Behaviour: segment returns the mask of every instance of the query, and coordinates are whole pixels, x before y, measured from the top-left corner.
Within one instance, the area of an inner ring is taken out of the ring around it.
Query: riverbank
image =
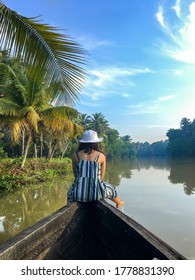
[[[5,159],[1,159],[0,164],[0,193],[10,192],[18,189],[22,187],[26,187],[30,185],[46,181],[56,177],[60,175],[64,175],[69,174],[72,172],[71,160],[68,158],[61,159],[57,158],[53,158],[51,162],[47,158],[31,159],[27,159],[24,169],[20,167],[22,159],[13,159],[7,158]]]

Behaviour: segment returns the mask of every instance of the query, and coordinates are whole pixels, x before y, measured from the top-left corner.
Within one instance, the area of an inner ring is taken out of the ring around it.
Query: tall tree
[[[125,135],[125,136],[120,137],[121,142],[125,144],[130,144],[132,140],[130,136],[129,135]]]
[[[90,130],[91,129],[95,131],[100,135],[105,135],[107,130],[108,130],[109,126],[108,121],[107,121],[102,113],[94,113],[94,115],[93,113],[91,117],[90,115],[89,122],[88,126]]]
[[[90,121],[91,117],[89,115],[85,114],[79,114],[78,117],[78,123],[82,126],[84,130],[88,129],[88,128]]]
[[[52,159],[56,150],[57,146],[60,146],[60,142],[61,143],[65,141],[65,145],[64,150],[62,153],[62,156],[65,152],[65,149],[67,149],[67,145],[69,144],[70,138],[74,138],[76,135],[80,134],[83,130],[81,126],[77,124],[76,125],[75,119],[76,119],[78,115],[78,111],[70,107],[62,106],[58,106],[60,107],[55,107],[47,109],[41,112],[40,117],[41,115],[41,129],[46,132],[49,137],[51,145],[51,153],[49,156],[50,159]]]
[[[26,140],[26,143],[23,156],[22,167],[23,167],[26,159],[31,141],[32,138],[35,139],[38,132],[38,127],[41,120],[42,122],[49,132],[55,135],[55,139],[65,131],[70,134],[74,134],[74,130],[79,129],[78,125],[74,124],[73,120],[78,116],[78,112],[74,109],[66,106],[56,107],[52,107],[50,93],[45,89],[43,84],[39,84],[26,74],[23,68],[18,68],[17,65],[11,64],[9,60],[7,64],[3,58],[0,67],[0,73],[4,73],[0,77],[0,90],[2,94],[0,105],[0,119],[7,127],[11,133],[14,142],[18,142],[21,137]]]
[[[0,120],[7,128],[11,133],[14,142],[18,142],[22,135],[26,137],[22,139],[26,139],[26,143],[24,151],[24,159],[22,165],[23,167],[27,155],[33,133],[38,133],[38,123],[40,120],[39,111],[49,106],[46,92],[44,89],[43,85],[39,85],[26,75],[22,68],[19,68],[15,65],[9,62],[5,64],[3,59],[0,65],[0,73],[4,73],[0,77],[0,87],[2,96],[0,104]]]

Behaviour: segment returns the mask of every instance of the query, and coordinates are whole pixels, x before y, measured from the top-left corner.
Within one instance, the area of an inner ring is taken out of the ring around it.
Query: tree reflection
[[[104,180],[116,186],[119,186],[122,178],[126,178],[130,179],[132,176],[132,171],[138,162],[136,161],[138,160],[118,160],[116,159],[108,162],[106,171],[105,178]]]
[[[170,160],[170,164],[171,168],[169,177],[168,177],[170,181],[172,184],[176,184],[180,183],[184,185],[184,191],[186,195],[190,195],[194,193],[195,191],[195,160],[191,160],[187,159],[189,160]]]
[[[20,190],[14,193],[9,194],[0,198],[0,215],[5,218],[1,221],[0,242],[1,243],[6,240],[15,235],[19,232],[28,227],[60,208],[67,204],[66,196],[68,188],[73,179],[72,177],[68,178],[60,178],[58,180],[37,186],[33,186],[26,189]]]

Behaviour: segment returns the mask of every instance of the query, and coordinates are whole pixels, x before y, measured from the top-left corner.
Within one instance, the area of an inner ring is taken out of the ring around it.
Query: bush
[[[15,190],[21,187],[26,187],[36,183],[45,181],[60,175],[66,175],[72,172],[71,161],[69,158],[59,159],[54,159],[50,161],[44,158],[40,159],[27,159],[24,169],[20,167],[22,159],[18,158],[19,159],[5,159],[1,160],[0,165],[0,192],[4,192],[11,191]]]

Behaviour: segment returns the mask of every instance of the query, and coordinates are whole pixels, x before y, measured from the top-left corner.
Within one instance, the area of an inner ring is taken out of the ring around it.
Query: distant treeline
[[[186,118],[182,118],[179,129],[174,129],[172,128],[167,131],[166,135],[168,139],[164,141],[157,141],[152,143],[144,142],[145,143],[137,142],[133,142],[130,136],[126,135],[121,137],[116,129],[112,129],[108,126],[108,122],[104,120],[103,130],[101,131],[100,127],[94,127],[95,119],[101,115],[101,117],[104,117],[100,114],[95,113],[90,117],[85,115],[85,118],[88,117],[92,120],[93,125],[91,126],[86,125],[87,121],[85,124],[85,129],[93,129],[97,131],[100,135],[104,137],[103,147],[106,153],[109,158],[118,157],[124,158],[143,157],[195,157],[195,118],[192,122]],[[104,131],[104,133],[101,132]]]
[[[159,141],[151,143],[145,142],[144,143],[138,142],[133,142],[129,135],[121,136],[117,130],[110,127],[108,122],[102,114],[103,113],[95,113],[90,116],[83,114],[79,114],[78,118],[75,122],[82,126],[83,130],[92,129],[98,132],[98,135],[105,139],[102,143],[104,151],[109,159],[117,157],[124,158],[147,157],[195,157],[195,120],[191,121],[185,117],[181,121],[179,129],[169,129],[166,135],[168,139],[164,141]],[[15,144],[7,138],[5,133],[1,129],[0,142],[0,157],[21,157],[21,142],[15,143]],[[82,133],[76,137],[68,137],[65,132],[66,144],[65,150],[61,141],[56,141],[57,144],[54,157],[62,157],[62,152],[65,151],[63,155],[65,157],[71,157],[72,154],[76,149],[78,145],[78,139],[82,138]],[[32,158],[33,157],[48,157],[50,145],[45,137],[45,140],[42,144],[43,145],[41,155],[37,152],[35,156],[35,148],[32,142],[30,147],[28,157]],[[39,151],[41,143],[40,143],[38,138],[36,144],[36,150]]]
[[[182,118],[182,119],[180,123],[180,128],[176,129],[170,128],[172,129],[169,129],[166,135],[168,139],[169,140],[164,141],[160,141],[149,144],[148,142],[142,143],[132,143],[133,148],[136,157],[195,157],[195,119],[192,121],[186,118]]]

